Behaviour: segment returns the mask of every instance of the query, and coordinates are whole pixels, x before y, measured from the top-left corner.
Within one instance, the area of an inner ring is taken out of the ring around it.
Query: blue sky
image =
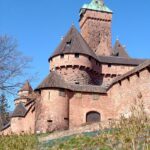
[[[44,77],[48,74],[49,70],[48,58],[52,53],[61,41],[61,37],[64,36],[69,29],[73,22],[79,30],[78,18],[79,20],[79,10],[84,3],[90,2],[90,0],[39,0],[0,0],[0,35],[5,34],[12,36],[17,39],[18,43],[18,49],[25,55],[29,56],[33,58],[33,62],[31,63],[31,67],[28,71],[31,75],[38,71],[38,80],[32,83],[34,89]],[[128,52],[130,56],[140,58],[150,58],[150,10],[149,8],[150,4],[150,0],[139,1],[141,0],[105,0],[106,5],[113,10],[114,14],[113,16],[112,33],[112,38],[113,44],[118,36],[122,44],[125,45]]]

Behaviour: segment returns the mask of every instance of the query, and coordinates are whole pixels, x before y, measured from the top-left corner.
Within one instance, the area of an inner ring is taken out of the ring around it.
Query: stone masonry
[[[138,59],[131,58],[127,53],[125,49],[117,39],[116,43],[112,47],[111,38],[111,31],[112,11],[106,6],[102,0],[93,0],[88,4],[84,4],[80,11],[80,17],[79,21],[81,33],[73,26],[71,28],[48,60],[50,65],[49,69],[49,73],[36,89],[33,90],[28,80],[19,91],[18,96],[15,100],[15,109],[11,117],[11,121],[1,130],[0,134],[8,135],[9,134],[36,133],[43,133],[55,131],[62,131],[70,129],[72,131],[78,131],[82,125],[100,122],[107,122],[113,119],[118,119],[121,115],[130,116],[130,109],[131,105],[136,104],[135,100],[140,98],[144,104],[145,112],[150,116],[150,60]]]

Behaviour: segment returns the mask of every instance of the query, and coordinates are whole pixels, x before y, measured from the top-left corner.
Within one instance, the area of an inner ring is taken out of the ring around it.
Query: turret
[[[49,58],[50,66],[51,71],[57,71],[57,73],[61,75],[64,79],[66,81],[72,84],[99,84],[100,80],[99,81],[100,71],[100,65],[95,54],[88,45],[81,35],[73,25],[70,30],[64,38],[61,43],[55,51],[53,55]]]
[[[112,12],[104,3],[103,0],[92,0],[91,3],[87,4],[84,4],[80,11],[80,19],[79,21],[80,25],[81,33],[83,37],[89,45],[92,50],[98,55],[110,56],[112,53],[111,33]]]
[[[26,82],[18,92],[18,97],[19,98],[15,99],[15,105],[17,105],[22,102],[24,104],[26,104],[28,100],[29,95],[33,92],[33,90],[29,82],[27,80]]]

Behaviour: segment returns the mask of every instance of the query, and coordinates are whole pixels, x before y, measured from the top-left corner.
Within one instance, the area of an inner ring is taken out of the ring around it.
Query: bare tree
[[[24,75],[24,71],[28,66],[28,62],[29,64],[30,59],[24,56],[17,50],[17,46],[16,41],[12,38],[8,36],[0,36],[0,92],[4,91],[8,93],[8,92],[12,94],[13,94],[15,89],[22,84],[21,80],[19,79]]]

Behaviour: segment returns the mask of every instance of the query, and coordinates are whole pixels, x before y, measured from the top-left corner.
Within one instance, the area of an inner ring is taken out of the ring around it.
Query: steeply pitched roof
[[[20,91],[27,91],[32,92],[33,90],[29,82],[27,81],[26,81],[22,88],[21,87]]]
[[[95,58],[97,58],[95,54],[88,45],[81,35],[73,25],[70,30],[64,38],[61,43],[54,52],[52,56],[49,59],[55,56],[63,54],[74,54],[76,53],[83,54],[94,57]]]
[[[19,103],[16,107],[11,117],[24,117],[26,115],[27,111],[27,110],[23,104],[21,103]]]
[[[35,90],[37,90],[45,88],[66,88],[67,86],[63,79],[62,79],[60,75],[57,75],[59,74],[55,71],[51,71],[51,72],[42,82]]]
[[[123,57],[128,58],[129,58],[129,56],[126,51],[124,47],[123,47],[119,41],[120,40],[116,40],[116,42],[113,49],[113,56]]]
[[[150,67],[150,60],[148,60],[146,61],[133,69],[125,74],[115,78],[110,85],[109,88],[116,83],[117,83],[122,80],[123,80],[128,77],[138,72],[139,72],[144,69],[148,67]]]
[[[122,57],[108,56],[98,56],[99,62],[109,64],[116,64],[127,65],[131,65],[136,66],[143,63],[143,62],[147,60],[145,59],[135,59]]]
[[[78,85],[66,83],[62,77],[61,79],[61,76],[56,73],[58,72],[52,71],[44,80],[35,90],[45,89],[50,88],[62,88],[67,89],[71,91],[82,92],[87,92],[102,93],[106,93],[106,89],[101,87],[102,86],[88,85]]]

